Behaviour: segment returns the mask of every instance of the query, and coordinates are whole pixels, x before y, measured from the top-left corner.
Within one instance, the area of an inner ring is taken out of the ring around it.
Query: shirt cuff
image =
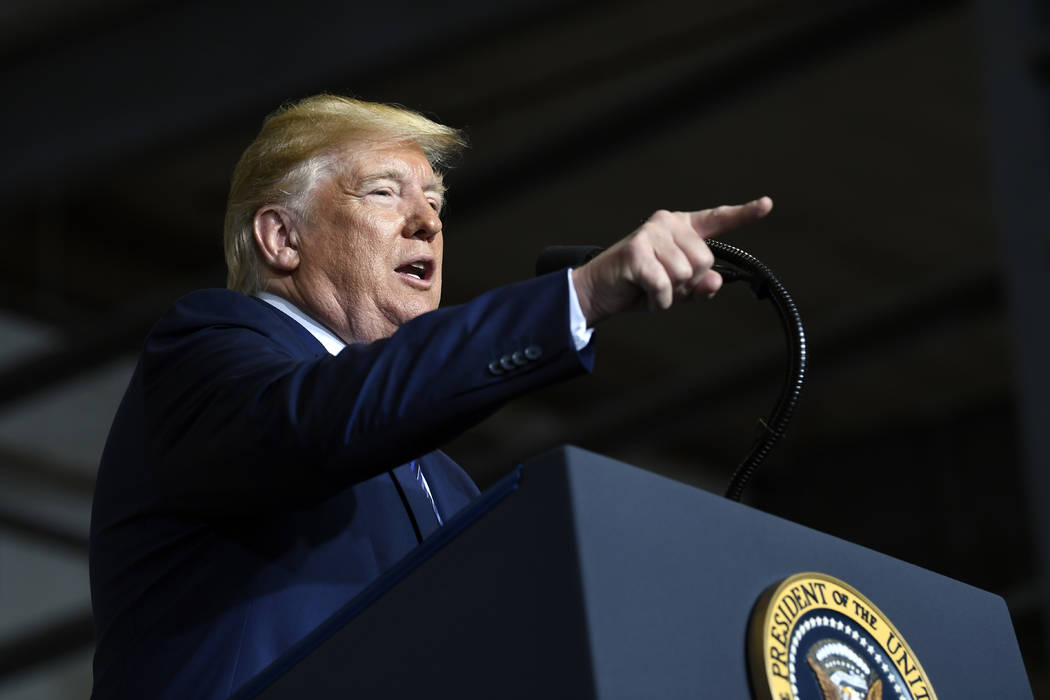
[[[586,319],[580,306],[576,291],[572,279],[572,267],[567,270],[568,277],[569,303],[569,318],[570,330],[576,350],[581,350],[589,344],[594,329],[587,327]]]

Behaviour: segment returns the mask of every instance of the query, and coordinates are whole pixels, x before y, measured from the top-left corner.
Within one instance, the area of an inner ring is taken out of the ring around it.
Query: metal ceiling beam
[[[9,475],[17,479],[19,483],[27,483],[46,488],[57,493],[91,500],[94,490],[94,474],[88,474],[80,467],[70,464],[60,464],[56,460],[31,453],[21,449],[0,445],[0,475]]]
[[[247,5],[198,1],[166,4],[99,32],[82,35],[43,54],[0,71],[0,92],[17,97],[17,108],[5,109],[0,122],[5,133],[18,135],[0,142],[0,160],[6,164],[0,175],[0,198],[15,198],[41,185],[58,181],[73,182],[87,173],[94,163],[111,161],[159,143],[171,142],[242,115],[259,113],[288,98],[341,84],[401,57],[415,57],[424,68],[429,53],[438,53],[474,35],[514,25],[535,15],[565,8],[558,0],[506,0],[496,3],[479,0],[457,3],[455,11],[426,0],[406,0],[394,11],[385,3],[348,3],[335,0],[306,0],[296,3],[268,0]]]
[[[164,310],[186,290],[204,286],[195,278],[176,285],[167,285],[162,289],[153,289],[125,308],[96,321],[84,330],[70,337],[59,347],[32,355],[0,372],[0,409],[62,382],[91,371],[125,354],[137,353],[150,329]]]
[[[632,93],[618,108],[587,117],[550,136],[541,152],[532,147],[504,160],[499,168],[455,179],[456,199],[470,203],[470,215],[495,207],[507,197],[518,194],[531,183],[549,182],[551,175],[562,177],[576,169],[587,167],[637,141],[723,107],[728,102],[755,94],[806,70],[831,61],[861,45],[887,37],[937,13],[962,7],[963,0],[928,0],[919,4],[908,0],[861,0],[833,4],[803,21],[772,29],[765,41],[750,45],[712,64],[706,64],[668,84],[657,85],[648,93]],[[470,123],[482,115],[452,114],[457,123]],[[763,26],[761,12],[751,18],[757,28]],[[773,13],[780,18],[780,7]]]
[[[26,672],[44,664],[53,662],[66,655],[89,647],[93,641],[93,624],[90,610],[80,610],[60,619],[42,625],[23,634],[12,637],[0,644],[0,682]]]
[[[46,521],[34,515],[30,515],[0,505],[0,531],[13,533],[31,540],[38,544],[43,543],[60,547],[82,556],[86,556],[88,552],[88,537],[83,533],[61,525]]]

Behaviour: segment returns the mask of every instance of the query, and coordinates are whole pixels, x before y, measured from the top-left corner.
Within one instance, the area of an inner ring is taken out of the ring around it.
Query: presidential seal
[[[794,575],[767,590],[760,598],[752,615],[748,638],[749,664],[753,695],[760,700],[937,700],[934,690],[914,653],[887,617],[861,593],[842,581],[821,573],[808,572]]]

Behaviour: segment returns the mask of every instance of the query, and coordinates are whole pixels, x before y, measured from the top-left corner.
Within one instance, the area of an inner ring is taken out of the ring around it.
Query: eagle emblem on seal
[[[806,656],[807,663],[815,675],[824,700],[882,700],[882,682],[878,675],[860,655],[849,646],[837,639],[821,639],[812,645]]]

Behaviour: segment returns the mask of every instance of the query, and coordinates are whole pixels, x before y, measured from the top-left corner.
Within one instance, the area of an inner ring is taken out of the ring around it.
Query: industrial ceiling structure
[[[199,287],[224,285],[221,228],[230,172],[266,114],[283,102],[326,91],[403,104],[467,131],[471,146],[447,178],[445,305],[529,276],[538,250],[556,243],[613,243],[658,208],[695,209],[771,195],[776,207],[767,220],[725,237],[771,266],[792,293],[807,325],[811,372],[792,427],[745,495],[745,503],[998,593],[1010,608],[1036,695],[1050,689],[1045,552],[1050,532],[1038,503],[1050,490],[1037,391],[1050,387],[1037,362],[1046,296],[1019,292],[1014,280],[1047,291],[1050,250],[1034,204],[1047,197],[1047,75],[1050,20],[1032,2],[748,0],[715,3],[521,0],[440,7],[418,0],[391,6],[307,0],[298,4],[67,0],[42,4],[18,0],[0,10],[0,80],[8,97],[0,195],[8,225],[0,280],[0,696],[16,698],[85,697],[90,688],[91,634],[86,545],[93,478],[107,430],[150,324],[179,296]],[[595,373],[519,399],[445,448],[484,487],[531,454],[569,442],[710,490],[722,491],[780,389],[786,365],[783,332],[772,309],[742,285],[729,285],[712,300],[615,319],[598,328]],[[1031,255],[1007,242],[1028,224],[1044,233]],[[1027,91],[1039,96],[1032,111],[1005,107]]]

